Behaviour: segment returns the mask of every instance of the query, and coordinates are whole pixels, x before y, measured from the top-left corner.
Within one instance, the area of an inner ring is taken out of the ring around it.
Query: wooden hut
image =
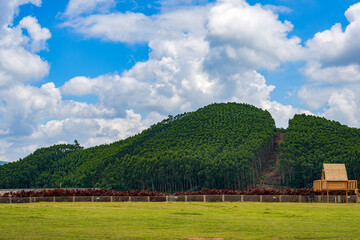
[[[346,202],[348,202],[348,194],[350,194],[352,200],[352,194],[356,194],[356,202],[358,202],[359,194],[357,187],[357,180],[348,180],[345,164],[325,164],[324,162],[321,180],[315,180],[313,189],[317,192],[321,192],[323,201],[324,197],[324,193],[327,192],[327,202],[329,202],[329,191],[338,191],[342,193],[345,193],[346,197]]]

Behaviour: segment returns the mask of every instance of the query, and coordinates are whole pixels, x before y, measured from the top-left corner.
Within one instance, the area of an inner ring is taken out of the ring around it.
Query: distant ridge
[[[2,165],[7,163],[9,162],[1,161],[0,160],[0,165]]]

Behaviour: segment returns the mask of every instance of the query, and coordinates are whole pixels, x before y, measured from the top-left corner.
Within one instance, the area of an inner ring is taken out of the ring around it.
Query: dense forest
[[[0,188],[36,188],[61,186],[66,187],[99,187],[120,190],[137,189],[155,190],[165,192],[170,192],[216,188],[243,189],[253,184],[259,171],[272,150],[272,139],[275,128],[274,120],[268,112],[246,104],[227,103],[209,105],[194,112],[172,116],[153,126],[139,134],[111,144],[83,149],[78,143],[63,145],[56,145],[46,148],[39,149],[25,158],[13,163],[0,166]]]
[[[360,129],[350,128],[337,122],[314,116],[296,115],[289,122],[288,129],[276,129],[274,121],[269,112],[245,104],[224,103],[208,105],[194,112],[171,116],[139,134],[117,142],[85,149],[75,140],[73,144],[63,144],[39,149],[23,159],[0,166],[0,188],[50,188],[58,186],[84,188],[97,187],[124,191],[134,189],[167,192],[192,191],[206,188],[239,190],[253,187],[259,172],[263,171],[265,166],[270,167],[267,161],[273,153],[273,137],[278,132],[285,133],[285,137],[279,148],[280,154],[278,165],[281,177],[281,185],[294,188],[311,187],[313,180],[321,178],[322,163],[345,163],[349,178],[360,180]]]
[[[332,121],[320,117],[301,115],[296,115],[289,122],[284,141],[280,146],[281,155],[280,156],[280,165],[283,176],[283,184],[293,187],[312,187],[313,180],[321,178],[322,163],[345,163],[349,179],[360,180],[360,129],[352,128],[342,125],[338,122]]]

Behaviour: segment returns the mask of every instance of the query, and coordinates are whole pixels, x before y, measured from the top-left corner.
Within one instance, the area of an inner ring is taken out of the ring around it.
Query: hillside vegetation
[[[0,167],[0,188],[26,188],[53,187],[61,185],[65,187],[100,187],[119,190],[142,189],[170,192],[201,189],[206,188],[218,188],[241,189],[253,184],[262,164],[268,157],[272,148],[272,139],[275,128],[274,120],[268,112],[246,104],[226,103],[228,104],[213,104],[200,109],[194,112],[172,116],[153,126],[139,134],[112,144],[83,149],[76,142],[72,145],[55,145],[51,147],[39,149],[24,159]]]
[[[350,128],[337,122],[314,116],[296,115],[289,122],[288,129],[276,129],[273,118],[268,112],[246,104],[224,103],[209,105],[194,112],[171,116],[139,134],[111,144],[83,149],[76,141],[72,144],[63,144],[39,149],[25,158],[18,161],[0,166],[0,188],[51,188],[56,186],[86,188],[97,187],[124,191],[134,189],[167,192],[194,191],[206,188],[213,189],[245,189],[256,186],[261,187],[271,186],[280,189],[286,187],[297,188],[312,187],[313,180],[321,178],[322,163],[345,163],[349,179],[360,180],[360,129]],[[281,135],[283,140],[279,147],[272,140]]]
[[[293,119],[289,121],[289,125],[286,131],[286,135],[284,140],[280,147],[281,154],[280,157],[281,171],[283,175],[283,184],[293,187],[312,187],[313,180],[321,178],[322,166],[323,163],[345,163],[349,179],[360,180],[360,129],[352,128],[342,125],[337,122],[324,119],[319,117],[302,115],[295,115]]]

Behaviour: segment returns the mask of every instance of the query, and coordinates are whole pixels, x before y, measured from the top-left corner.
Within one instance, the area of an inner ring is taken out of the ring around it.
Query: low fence
[[[170,195],[166,196],[64,196],[42,197],[0,197],[0,203],[24,203],[47,202],[322,202],[321,196],[317,195],[312,197],[300,195],[185,195],[177,196]],[[330,195],[329,202],[336,203],[346,203],[346,197],[338,195]],[[348,196],[348,202],[356,202],[356,196]]]

